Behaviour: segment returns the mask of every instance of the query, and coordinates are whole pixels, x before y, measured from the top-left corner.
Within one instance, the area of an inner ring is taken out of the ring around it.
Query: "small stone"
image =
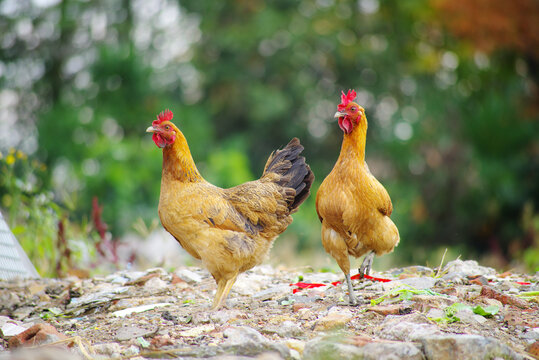
[[[303,303],[294,303],[292,309],[293,307],[293,312],[296,313],[301,309],[307,308],[308,306],[307,304]]]
[[[202,281],[202,277],[196,273],[188,269],[184,268],[176,270],[175,274],[180,278],[185,281],[189,283],[199,283]]]
[[[305,346],[305,342],[300,340],[292,339],[288,339],[285,343],[288,347],[290,349],[296,350],[300,355],[303,353]]]
[[[13,337],[9,341],[9,349],[16,348],[22,346],[34,346],[42,344],[50,343],[62,340],[67,339],[67,336],[58,332],[53,326],[46,324],[36,324],[23,332]]]
[[[416,278],[411,278],[396,280],[389,282],[382,283],[382,286],[385,292],[386,291],[390,290],[407,285],[419,290],[422,289],[429,289],[433,287],[438,279],[431,277],[414,277]]]
[[[210,313],[210,320],[214,323],[220,324],[221,325],[233,321],[231,320],[240,319],[245,319],[248,317],[247,314],[239,310],[220,310],[212,313]]]
[[[458,259],[448,263],[443,270],[444,273],[460,273],[466,276],[472,276],[481,275],[486,276],[488,275],[493,276],[497,273],[493,268],[480,266],[475,260],[469,260],[465,261]]]
[[[302,308],[298,310],[298,318],[301,320],[310,320],[314,315],[313,311],[309,308]]]
[[[433,319],[444,318],[445,316],[446,315],[444,310],[437,308],[431,308],[425,315],[428,317],[426,318]]]
[[[343,310],[332,308],[333,311],[331,311],[324,317],[317,320],[314,331],[324,331],[337,328],[341,328],[345,326],[353,317],[352,313],[347,309]]]
[[[168,289],[169,285],[168,283],[162,280],[158,277],[151,277],[144,285],[144,289],[149,292],[154,293],[163,291]]]
[[[263,343],[267,342],[266,338],[257,331],[256,330],[246,326],[228,327],[223,333],[223,335],[226,339],[225,341],[225,345],[238,345],[246,343]]]
[[[252,296],[252,294],[258,293],[269,283],[271,283],[271,278],[267,276],[251,273],[244,273],[239,276],[232,289],[232,291],[238,294],[246,296]]]
[[[169,303],[156,303],[158,304],[143,305],[124,309],[113,312],[112,315],[116,317],[125,317],[130,315],[134,313],[139,313],[155,309],[155,308],[169,306],[173,304]]]
[[[152,334],[155,333],[156,329],[150,329],[150,330],[133,326],[129,327],[123,327],[119,329],[116,333],[115,339],[118,341],[123,341],[139,337],[144,337]]]
[[[348,360],[363,359],[367,360],[388,359],[424,360],[424,356],[418,348],[410,343],[401,343],[366,341],[356,341],[352,338],[338,338],[334,336],[321,339],[317,338],[308,342],[305,346],[303,354],[303,359],[331,359]]]
[[[15,336],[27,330],[27,328],[18,325],[12,322],[8,322],[4,324],[3,324],[0,330],[2,334],[2,337],[5,338]]]
[[[112,356],[116,354],[118,356],[121,352],[121,348],[120,344],[116,343],[103,343],[101,344],[97,344],[93,345],[93,348],[97,354],[102,355]]]
[[[45,290],[46,286],[44,284],[40,284],[37,283],[33,284],[32,284],[27,288],[30,294],[30,295],[34,295]]]
[[[206,333],[215,330],[215,326],[211,324],[205,324],[207,325],[203,325],[183,331],[179,332],[179,335],[183,337],[197,337],[204,333]]]
[[[460,319],[461,322],[469,324],[478,323],[482,324],[488,320],[483,317],[483,316],[475,314],[472,309],[468,308],[464,308],[456,312],[455,315],[456,318]]]
[[[295,323],[296,322],[290,321],[289,320],[281,323],[277,330],[277,333],[280,337],[285,338],[290,338],[302,335],[303,331],[300,326]]]
[[[477,359],[492,359],[496,357],[515,359],[521,359],[514,351],[506,345],[495,339],[476,335],[437,335],[425,337],[420,339],[427,359],[442,360],[454,360]]]
[[[483,286],[480,295],[484,297],[496,299],[502,303],[516,306],[524,309],[528,307],[527,301],[511,295],[506,295],[495,289],[489,286]]]
[[[158,335],[154,337],[153,337],[150,343],[151,343],[152,348],[159,348],[170,345],[174,345],[174,341],[172,339],[169,335]]]
[[[280,298],[284,295],[289,293],[290,291],[290,286],[286,284],[281,284],[281,285],[270,287],[272,288],[265,289],[255,293],[252,297],[260,301],[264,301],[273,299]]]
[[[372,311],[378,313],[382,315],[403,315],[411,313],[412,309],[411,307],[405,304],[398,304],[396,305],[381,305],[373,306],[367,309],[368,311]]]
[[[526,351],[536,358],[539,358],[539,340],[538,340],[526,347]]]
[[[228,351],[231,351],[238,355],[252,356],[258,354],[268,352],[277,352],[283,358],[290,358],[290,351],[285,344],[273,343],[268,340],[255,329],[245,326],[234,326],[226,329],[223,333],[224,338],[226,339],[223,344],[224,348]]]
[[[409,274],[417,276],[423,276],[432,277],[434,274],[434,270],[428,267],[416,265],[412,266],[410,266],[402,268],[402,274]]]
[[[123,353],[124,356],[128,357],[132,357],[137,355],[140,354],[140,350],[138,346],[134,345],[132,345],[126,349]]]
[[[503,304],[498,300],[490,298],[482,297],[479,299],[481,303],[487,306],[495,306],[500,309],[504,308],[503,307]]]
[[[539,327],[531,329],[529,329],[529,328],[519,334],[519,338],[529,340],[539,340]]]
[[[422,338],[436,334],[443,334],[436,325],[425,323],[417,323],[401,320],[403,317],[392,316],[387,318],[380,326],[380,337],[388,340],[407,341],[417,341]]]
[[[469,280],[471,284],[480,285],[487,285],[489,284],[488,279],[483,276],[479,275],[480,276],[468,276],[468,280]]]

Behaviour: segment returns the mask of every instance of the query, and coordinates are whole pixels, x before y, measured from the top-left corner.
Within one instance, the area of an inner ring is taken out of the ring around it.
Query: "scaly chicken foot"
[[[237,275],[232,278],[227,280],[222,280],[218,283],[218,287],[213,304],[211,310],[216,310],[220,308],[221,308],[227,297],[232,287],[236,280],[237,276]]]
[[[361,278],[362,278],[366,275],[370,275],[370,273],[372,266],[373,260],[375,255],[374,251],[372,251],[366,255],[358,271]]]
[[[357,306],[359,303],[357,298],[355,295],[352,285],[351,280],[349,272],[348,274],[345,274],[345,276],[348,288],[349,295],[350,305]]]

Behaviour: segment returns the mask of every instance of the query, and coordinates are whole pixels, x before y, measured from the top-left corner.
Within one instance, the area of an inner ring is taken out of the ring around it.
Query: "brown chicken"
[[[266,164],[261,178],[224,190],[205,181],[199,173],[191,155],[186,139],[183,134],[171,121],[173,114],[169,110],[163,111],[146,131],[153,133],[152,138],[158,147],[163,149],[163,164],[160,197],[158,211],[162,225],[180,244],[193,257],[200,260],[213,276],[218,286],[212,308],[216,309],[222,306],[239,273],[244,272],[261,263],[266,257],[275,238],[286,229],[292,221],[292,215],[309,195],[314,176],[304,158],[298,155],[304,150],[297,138],[292,139],[286,147],[271,154]]]
[[[351,284],[349,255],[359,257],[367,253],[359,271],[361,277],[370,272],[374,255],[381,255],[392,251],[399,241],[398,229],[389,217],[393,210],[391,200],[386,190],[370,172],[365,159],[365,153],[367,122],[364,109],[354,102],[356,95],[355,91],[349,90],[348,94],[343,94],[335,116],[344,134],[340,155],[330,174],[323,181],[317,193],[316,207],[319,218],[322,223],[321,236],[324,249],[334,257],[345,275],[351,304],[358,303]]]

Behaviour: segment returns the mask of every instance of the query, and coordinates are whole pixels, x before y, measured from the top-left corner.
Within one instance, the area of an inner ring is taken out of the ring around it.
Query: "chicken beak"
[[[334,118],[338,118],[347,116],[347,114],[343,112],[337,111],[334,116]]]
[[[153,133],[157,132],[157,128],[156,130],[153,126],[151,126],[147,128],[146,131],[146,132]]]

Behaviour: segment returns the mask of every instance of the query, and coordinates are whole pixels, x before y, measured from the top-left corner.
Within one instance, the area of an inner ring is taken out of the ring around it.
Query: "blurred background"
[[[337,269],[336,263],[324,252],[320,242],[320,226],[314,207],[316,189],[337,160],[343,135],[333,118],[342,90],[355,89],[369,119],[367,159],[371,170],[388,189],[395,208],[392,218],[399,228],[402,241],[393,253],[374,261],[377,270],[410,264],[437,266],[447,248],[446,261],[459,257],[473,258],[499,269],[539,270],[539,3],[535,0],[417,0],[401,1],[357,0],[228,0],[1,0],[0,5],[0,207],[12,229],[42,276],[62,276],[72,273],[86,274],[130,267],[176,266],[195,263],[162,231],[157,215],[162,155],[145,131],[158,112],[170,107],[176,123],[185,134],[199,170],[208,181],[225,188],[259,177],[269,153],[297,135],[305,146],[304,153],[317,178],[311,196],[294,217],[294,223],[276,241],[268,262],[292,267],[309,265],[317,269]],[[154,248],[168,249],[152,255]]]

